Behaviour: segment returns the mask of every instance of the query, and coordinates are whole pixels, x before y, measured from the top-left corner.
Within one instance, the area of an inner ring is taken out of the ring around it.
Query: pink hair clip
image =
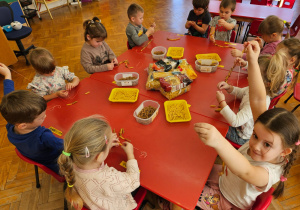
[[[283,182],[287,181],[287,178],[282,175],[281,174],[280,181]]]
[[[300,140],[298,140],[295,144],[296,146],[300,145]]]
[[[106,134],[105,137],[104,135],[106,144],[108,143]]]

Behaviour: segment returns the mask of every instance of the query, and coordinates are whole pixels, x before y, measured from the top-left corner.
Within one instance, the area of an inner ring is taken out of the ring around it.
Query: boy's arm
[[[127,26],[126,31],[127,36],[129,36],[135,44],[139,46],[144,43],[144,42],[148,40],[148,36],[145,33],[140,36],[139,37],[134,27],[128,27]]]
[[[203,34],[205,33],[208,27],[208,25],[206,24],[202,24],[202,27],[199,26],[195,23],[193,26],[197,31]]]
[[[14,91],[14,82],[12,80],[11,73],[7,66],[5,64],[1,63],[0,64],[0,74],[4,76],[5,80],[3,81],[4,89],[3,88],[4,92],[4,96],[5,95],[13,91]]]
[[[41,139],[44,144],[48,147],[54,150],[61,151],[62,151],[64,147],[64,143],[63,139],[61,139],[57,137],[53,134],[51,130],[47,129],[43,132],[43,133],[41,137],[43,139]]]
[[[206,11],[202,19],[202,27],[201,27],[196,24],[195,24],[194,28],[199,32],[203,34],[205,33],[208,27],[211,20],[211,16],[209,12],[207,11]]]

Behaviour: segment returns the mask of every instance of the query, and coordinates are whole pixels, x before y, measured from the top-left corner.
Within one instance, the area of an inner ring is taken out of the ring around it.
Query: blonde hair
[[[290,23],[281,19],[274,15],[270,15],[270,16],[263,20],[259,26],[258,31],[259,34],[266,35],[273,35],[271,34],[276,33],[281,36],[282,36],[283,31],[285,25],[289,31],[290,28]],[[289,32],[288,32],[286,36],[286,38],[289,38],[290,36]]]
[[[105,121],[103,117],[99,116],[93,116],[76,121],[66,135],[64,139],[64,151],[72,155],[68,156],[61,154],[58,159],[58,163],[60,168],[60,173],[65,176],[67,182],[69,187],[65,190],[65,196],[67,200],[71,203],[71,205],[78,209],[81,209],[83,205],[83,202],[77,191],[75,187],[70,187],[75,184],[76,180],[74,171],[73,164],[85,165],[93,161],[98,154],[106,150],[107,148],[106,140],[107,140],[106,136],[109,136],[110,126],[107,121]],[[88,156],[86,150],[90,151]]]
[[[273,55],[263,55],[258,58],[258,61],[260,68],[263,80],[265,84],[267,95],[269,95],[272,99],[280,89],[285,80],[287,68],[288,68],[288,56],[286,50],[280,50]]]
[[[29,60],[34,69],[40,74],[47,74],[51,73],[55,70],[56,64],[55,66],[55,61],[53,55],[48,50],[44,48],[39,47],[34,49],[33,49],[29,55]]]

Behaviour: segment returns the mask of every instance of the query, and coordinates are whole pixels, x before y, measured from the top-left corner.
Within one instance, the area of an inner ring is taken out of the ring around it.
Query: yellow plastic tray
[[[217,53],[209,53],[207,54],[197,54],[196,57],[197,61],[199,59],[213,59],[218,61],[219,63],[221,60],[221,59]]]
[[[179,59],[183,57],[184,49],[183,47],[170,47],[168,48],[167,57],[172,57],[174,59]]]
[[[165,112],[167,121],[172,123],[175,122],[186,122],[191,120],[191,116],[189,110],[190,105],[184,100],[173,100],[171,101],[165,101],[164,104]]]
[[[109,101],[114,102],[133,102],[137,101],[138,96],[139,92],[139,89],[135,88],[113,88],[109,97]]]

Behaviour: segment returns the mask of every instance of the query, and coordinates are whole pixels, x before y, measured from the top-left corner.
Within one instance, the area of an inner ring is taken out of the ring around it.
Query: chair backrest
[[[61,176],[53,171],[47,167],[28,158],[21,154],[17,148],[15,148],[15,151],[16,153],[20,158],[21,159],[26,162],[37,166],[47,173],[48,174],[49,174],[54,177],[57,181],[61,182],[65,182],[65,177],[63,176]]]
[[[0,7],[8,7],[10,9],[11,13],[12,20],[14,18],[13,13],[13,11],[10,6],[6,1],[0,1]]]
[[[230,42],[235,42],[236,32],[235,30],[232,30],[231,35]]]
[[[287,8],[292,9],[294,5],[295,1],[296,0],[284,0],[283,4],[282,4],[281,8]],[[280,4],[280,0],[277,5],[278,7]]]
[[[287,92],[287,89],[285,89],[283,93],[282,91],[282,93],[271,100],[270,104],[268,109],[272,109],[278,102],[283,95]]]
[[[254,36],[260,36],[262,35],[258,33],[258,30],[259,26],[263,20],[260,20],[256,19],[252,21],[250,26],[249,31],[248,33]]]
[[[0,8],[0,26],[11,25],[9,24],[14,21],[13,20],[12,12],[10,7],[2,6]]]
[[[26,21],[23,17],[20,17],[24,15],[21,7],[18,1],[14,2],[10,5],[10,6],[13,11],[14,19],[14,21],[18,21],[22,24],[27,22]]]
[[[300,14],[290,28],[290,36],[294,37],[298,34],[300,27]]]
[[[267,210],[267,209],[271,202],[273,198],[272,193],[274,192],[274,188],[272,186],[269,191],[263,193],[259,196],[257,197],[255,202],[253,206],[252,205],[252,210]]]
[[[263,5],[267,6],[268,4],[268,0],[251,0],[250,3],[251,4],[259,5]]]

